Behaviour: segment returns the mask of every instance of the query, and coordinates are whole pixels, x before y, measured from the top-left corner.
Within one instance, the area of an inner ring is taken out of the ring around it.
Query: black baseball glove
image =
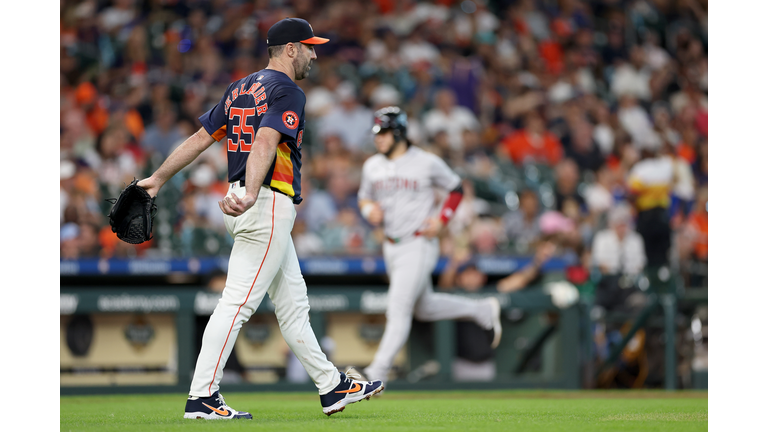
[[[117,198],[107,199],[114,204],[108,215],[110,224],[119,239],[131,244],[139,244],[152,239],[152,227],[157,208],[155,201],[144,188],[137,185],[139,180],[134,179],[121,193]]]

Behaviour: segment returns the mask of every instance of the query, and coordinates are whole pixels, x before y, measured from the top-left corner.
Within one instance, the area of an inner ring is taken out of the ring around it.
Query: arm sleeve
[[[440,212],[440,218],[443,223],[446,224],[454,214],[455,211],[461,201],[463,197],[463,188],[461,183],[455,189],[451,191],[442,208]]]
[[[200,116],[199,120],[207,132],[217,141],[221,139],[226,133],[227,115],[225,112],[226,100],[230,92],[231,83],[219,103],[218,103],[207,112]],[[219,131],[224,127],[223,134]]]
[[[431,176],[433,185],[441,188],[450,191],[449,195],[445,201],[440,211],[439,216],[441,220],[444,224],[448,222],[453,215],[455,210],[458,206],[463,196],[463,191],[461,187],[461,180],[459,176],[448,167],[448,165],[440,158],[434,155],[432,166]]]
[[[260,127],[269,127],[276,130],[285,135],[295,139],[300,128],[300,116],[302,115],[306,98],[303,92],[297,88],[295,89],[285,87],[281,87],[274,90],[274,92],[267,102],[268,107],[261,120]]]

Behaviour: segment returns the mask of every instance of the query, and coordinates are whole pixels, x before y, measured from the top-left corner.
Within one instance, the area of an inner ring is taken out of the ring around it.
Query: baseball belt
[[[230,183],[230,188],[233,188],[237,186],[244,187],[245,187],[245,180],[241,180]],[[286,193],[273,187],[265,185],[262,185],[268,187],[275,192],[282,194],[289,197],[290,198],[294,198],[292,197]]]
[[[397,238],[393,238],[388,236],[385,237],[387,241],[394,244],[401,243],[401,242],[415,238],[421,235],[421,231],[418,231],[413,234]]]

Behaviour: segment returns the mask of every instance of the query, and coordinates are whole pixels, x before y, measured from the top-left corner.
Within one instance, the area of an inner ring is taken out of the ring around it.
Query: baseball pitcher
[[[165,182],[193,160],[214,142],[226,138],[230,192],[219,204],[224,216],[226,227],[234,241],[229,263],[225,289],[205,329],[183,418],[221,419],[252,418],[251,414],[235,410],[227,405],[219,392],[223,369],[242,326],[256,310],[265,294],[269,294],[284,338],[318,388],[324,414],[330,415],[343,410],[346,405],[368,398],[383,389],[383,383],[359,381],[337,370],[322,351],[310,325],[307,291],[290,234],[296,214],[295,206],[302,201],[300,187],[301,147],[305,123],[304,108],[306,97],[295,81],[305,79],[316,56],[314,46],[328,42],[325,38],[316,37],[307,20],[288,18],[275,23],[268,31],[269,63],[266,68],[230,84],[219,103],[199,118],[203,127],[177,148],[154,174],[138,183],[154,197]]]

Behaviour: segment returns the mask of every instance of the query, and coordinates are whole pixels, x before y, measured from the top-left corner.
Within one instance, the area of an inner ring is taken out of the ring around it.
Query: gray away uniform
[[[370,157],[363,166],[361,185],[358,196],[358,200],[370,200],[378,203],[383,212],[385,234],[390,240],[384,242],[383,251],[389,282],[385,330],[373,362],[364,371],[367,379],[386,380],[395,357],[408,339],[413,318],[422,321],[433,321],[451,319],[461,319],[472,320],[485,329],[492,329],[492,306],[486,301],[470,300],[460,296],[434,292],[431,276],[439,257],[439,239],[415,235],[424,226],[427,219],[436,215],[440,204],[435,202],[435,189],[454,190],[460,183],[460,178],[439,157],[416,147],[410,147],[405,154],[393,161],[380,154]]]

